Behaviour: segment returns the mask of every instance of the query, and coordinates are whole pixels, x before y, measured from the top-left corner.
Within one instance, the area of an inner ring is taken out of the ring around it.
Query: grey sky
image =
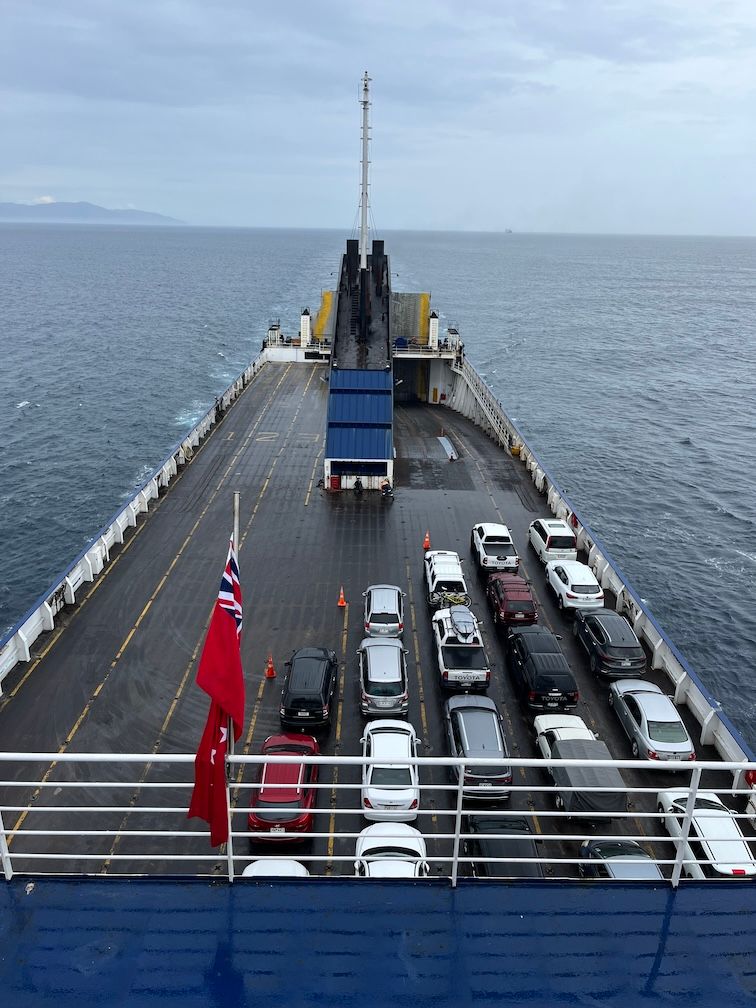
[[[0,127],[4,152],[0,168],[0,201],[87,200],[111,207],[137,206],[202,224],[352,228],[359,199],[359,78],[366,68],[373,79],[372,214],[378,228],[756,234],[756,0],[289,0],[0,0]]]

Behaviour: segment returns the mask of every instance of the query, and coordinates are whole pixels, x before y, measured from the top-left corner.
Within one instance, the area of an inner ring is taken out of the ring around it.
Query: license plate
[[[631,661],[628,659],[624,659],[626,660],[622,660],[622,666],[624,667],[628,667],[631,665]]]
[[[299,711],[298,713],[297,711],[298,717],[308,717],[309,715],[307,711]]]
[[[546,703],[546,707],[553,708],[559,707],[558,706],[559,701],[547,701]]]
[[[516,613],[514,618],[517,620],[521,620],[525,618],[523,613]]]
[[[272,833],[284,833],[285,831],[284,827],[281,825],[271,826],[270,831]]]
[[[478,783],[478,787],[483,788],[490,788],[493,786],[491,782],[487,781],[486,781]]]

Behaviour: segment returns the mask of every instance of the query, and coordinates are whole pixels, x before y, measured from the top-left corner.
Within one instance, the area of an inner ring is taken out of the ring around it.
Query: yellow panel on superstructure
[[[418,342],[423,345],[427,345],[429,336],[430,297],[430,293],[424,293],[422,292],[418,294],[418,330],[416,338]]]
[[[330,330],[329,323],[332,318],[335,291],[326,290],[322,292],[321,299],[321,304],[314,322],[313,334],[316,339],[322,340],[328,327],[328,333],[330,336]]]

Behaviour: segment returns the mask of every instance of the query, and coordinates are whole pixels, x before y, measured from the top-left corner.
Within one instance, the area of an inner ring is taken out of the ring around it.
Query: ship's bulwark
[[[753,886],[691,884],[676,892],[643,884],[576,885],[463,883],[455,892],[443,884],[372,883],[341,881],[207,883],[199,881],[14,881],[0,889],[4,1002],[18,1008],[80,1008],[169,1006],[203,1008],[273,1005],[286,1006],[456,1008],[484,1004],[560,1008],[564,1006],[712,1008],[718,1004],[738,1008],[755,1005]]]

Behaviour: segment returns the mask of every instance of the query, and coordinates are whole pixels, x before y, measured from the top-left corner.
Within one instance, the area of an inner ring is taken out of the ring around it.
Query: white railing
[[[44,874],[118,875],[225,874],[231,881],[251,861],[280,856],[277,842],[259,841],[254,856],[247,851],[246,817],[259,781],[259,766],[267,762],[317,764],[319,769],[313,826],[301,853],[286,852],[321,877],[354,874],[356,842],[365,824],[361,817],[361,757],[235,756],[229,759],[232,834],[228,848],[221,853],[210,849],[206,827],[200,820],[187,821],[186,814],[193,783],[193,755],[114,754],[0,753],[0,858],[5,876]],[[431,876],[457,884],[458,877],[478,873],[487,865],[540,865],[546,878],[575,878],[582,863],[578,844],[591,836],[632,838],[650,849],[672,887],[696,863],[710,871],[709,865],[686,854],[686,842],[702,773],[710,780],[716,771],[718,786],[707,782],[705,790],[718,792],[725,803],[736,807],[733,817],[747,834],[754,819],[741,810],[749,791],[729,786],[733,772],[743,767],[719,762],[695,764],[673,776],[663,764],[628,759],[599,764],[586,760],[549,760],[552,766],[647,770],[645,785],[623,789],[631,808],[627,811],[568,813],[557,808],[556,799],[578,790],[584,798],[588,793],[617,792],[617,787],[568,787],[547,782],[544,759],[510,759],[514,775],[509,801],[483,807],[465,795],[464,761],[421,756],[403,763],[417,766],[420,779],[420,807],[413,825],[426,839]],[[491,817],[516,815],[528,819],[537,848],[531,856],[484,858],[469,847],[476,842],[466,817],[478,813]],[[664,815],[657,811],[657,792],[676,788],[690,789],[680,837],[672,837],[664,830]],[[458,769],[458,783],[448,783],[450,766]],[[499,765],[501,761],[480,759],[474,765]],[[301,839],[303,834],[282,834],[277,839]],[[445,783],[429,783],[434,775]],[[518,877],[516,866],[507,877]]]
[[[264,351],[217,397],[214,404],[188,433],[173,448],[168,456],[153,472],[131,498],[96,535],[87,546],[45,593],[0,641],[0,696],[4,679],[19,661],[30,661],[32,646],[39,636],[54,629],[56,617],[65,606],[75,604],[79,589],[96,578],[109,563],[111,550],[123,542],[128,529],[136,526],[139,518],[148,512],[149,506],[169,484],[223,414],[268,361]]]
[[[651,655],[651,666],[666,675],[674,690],[674,703],[687,705],[700,726],[701,745],[713,745],[724,760],[736,763],[755,759],[756,755],[723,711],[720,703],[714,698],[662,628],[635,588],[600,540],[593,532],[545,465],[529,445],[517,426],[509,418],[494,393],[467,359],[451,365],[457,379],[453,394],[443,404],[463,414],[485,429],[496,442],[520,458],[537,490],[544,496],[549,510],[556,516],[568,521],[575,530],[579,546],[603,588],[614,596],[616,610],[628,618],[640,640],[645,643]],[[735,782],[742,781],[740,770],[735,769]]]

